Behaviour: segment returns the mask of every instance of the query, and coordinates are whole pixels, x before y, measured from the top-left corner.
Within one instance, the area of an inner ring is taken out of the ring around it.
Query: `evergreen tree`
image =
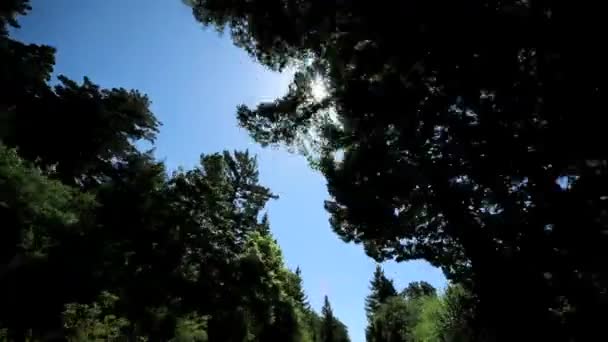
[[[338,320],[334,315],[327,294],[324,298],[324,303],[321,311],[320,334],[320,342],[348,342],[350,341],[347,330],[343,323]]]
[[[371,342],[427,342],[486,341],[489,337],[478,332],[474,325],[476,323],[473,299],[462,286],[450,285],[443,295],[424,295],[419,292],[425,282],[412,282],[406,289],[413,289],[409,295],[391,297],[378,307],[371,318],[366,333],[366,341]]]
[[[369,320],[379,306],[384,303],[388,299],[397,295],[397,291],[396,291],[392,280],[386,277],[382,268],[380,265],[376,265],[372,280],[370,282],[370,289],[371,293],[365,298],[365,309]]]
[[[370,282],[370,289],[371,293],[365,298],[365,306],[368,322],[366,329],[366,337],[368,342],[382,342],[387,341],[385,336],[387,333],[384,327],[387,323],[381,319],[379,319],[377,314],[379,309],[392,298],[397,296],[397,292],[395,288],[392,280],[386,277],[381,266],[377,264],[372,279]]]
[[[288,295],[295,301],[302,310],[310,310],[310,304],[308,303],[308,299],[304,291],[303,286],[303,282],[301,274],[301,270],[299,265],[294,272],[289,272],[287,287],[287,291]]]
[[[31,8],[28,0],[8,0],[3,2],[0,6],[0,37],[7,35],[8,31],[8,26],[19,27],[19,25],[16,19],[16,15],[25,15]]]
[[[323,306],[321,310],[321,342],[335,342],[335,319],[333,315],[333,311],[327,295],[324,298],[324,302]]]

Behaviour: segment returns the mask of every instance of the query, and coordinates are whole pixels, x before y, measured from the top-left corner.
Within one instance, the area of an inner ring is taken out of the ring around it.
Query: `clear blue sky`
[[[287,264],[293,268],[299,265],[302,269],[306,291],[314,308],[320,309],[324,295],[328,293],[335,312],[348,327],[353,342],[363,342],[365,325],[364,298],[368,292],[369,279],[374,270],[374,262],[365,256],[360,246],[345,244],[331,231],[322,203],[328,197],[322,176],[312,171],[302,157],[277,149],[260,149],[237,124],[235,117],[235,107],[242,103],[253,105],[264,100],[271,100],[285,92],[290,76],[273,73],[258,65],[242,51],[235,47],[227,36],[221,37],[213,30],[203,29],[193,18],[188,8],[178,0],[32,0],[33,13],[21,19],[22,29],[15,32],[14,36],[25,41],[52,45],[58,49],[56,72],[80,81],[85,75],[104,87],[136,88],[148,95],[153,103],[152,109],[163,124],[157,143],[156,155],[165,161],[170,169],[178,166],[193,167],[202,153],[210,153],[227,149],[247,149],[257,154],[262,182],[281,197],[268,206],[273,233],[282,247]],[[423,262],[385,263],[385,270],[401,288],[411,281],[425,280],[437,287],[443,287],[446,281],[440,271]]]

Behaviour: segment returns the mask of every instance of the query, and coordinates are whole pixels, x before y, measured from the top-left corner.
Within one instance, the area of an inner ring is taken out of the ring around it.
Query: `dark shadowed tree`
[[[35,329],[37,333],[61,325],[60,316],[64,303],[78,295],[71,291],[76,289],[70,279],[80,279],[83,270],[76,269],[72,270],[71,277],[67,276],[66,269],[76,265],[77,254],[71,253],[78,248],[78,234],[91,228],[90,216],[96,204],[94,197],[51,179],[41,171],[19,157],[16,151],[5,147],[0,142],[0,219],[2,226],[0,233],[0,326],[8,328],[8,339],[12,341],[22,341],[28,330]],[[35,334],[36,339],[42,337]]]
[[[17,20],[17,15],[25,15],[31,8],[29,4],[29,0],[5,0],[0,5],[0,37],[7,35],[9,26],[15,27],[19,27]]]
[[[265,65],[276,70],[294,65],[298,71],[285,97],[252,108],[238,107],[239,122],[263,145],[282,143],[307,150],[316,167],[324,173],[332,199],[326,202],[334,231],[346,241],[361,243],[369,255],[378,260],[388,259],[405,260],[423,258],[442,269],[452,280],[463,283],[479,298],[478,315],[496,338],[507,341],[525,338],[551,340],[588,340],[601,329],[608,316],[608,273],[603,260],[608,260],[608,220],[608,150],[604,147],[604,110],[607,75],[606,52],[598,46],[583,49],[565,44],[549,48],[535,47],[534,41],[555,42],[602,32],[601,10],[595,6],[538,1],[399,1],[387,3],[342,1],[237,1],[190,0],[196,20],[230,33],[235,43]],[[507,42],[483,48],[441,44],[428,48],[428,40],[461,41],[463,37],[486,42]],[[314,80],[326,84],[327,97],[316,100],[311,91]]]
[[[107,178],[115,164],[125,162],[129,157],[138,153],[134,143],[142,141],[154,142],[159,124],[149,108],[150,102],[146,96],[137,91],[120,88],[103,89],[85,77],[83,83],[79,84],[62,75],[58,77],[59,82],[53,87],[48,84],[53,70],[55,50],[49,46],[23,43],[0,35],[0,124],[0,141],[10,147],[19,147],[19,154],[42,167],[52,167],[55,171],[53,176],[67,183],[90,186],[97,184]],[[16,25],[15,14],[24,14],[29,7],[27,1],[11,0],[2,4],[0,10],[0,28],[7,24]]]

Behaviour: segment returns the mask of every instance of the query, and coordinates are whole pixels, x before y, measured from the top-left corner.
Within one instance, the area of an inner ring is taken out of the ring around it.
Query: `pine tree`
[[[304,291],[303,286],[303,282],[301,274],[301,270],[299,265],[294,272],[289,272],[288,277],[286,290],[289,297],[291,297],[300,308],[304,311],[310,310],[310,304],[308,303],[308,299]]]
[[[369,320],[379,306],[385,302],[388,298],[398,295],[392,280],[386,277],[382,268],[380,265],[377,265],[370,284],[371,293],[365,298],[365,310]]]
[[[334,334],[335,320],[333,315],[333,311],[327,295],[324,298],[324,303],[321,312],[321,342],[334,342],[335,338]]]
[[[320,334],[320,342],[349,342],[348,332],[346,327],[339,319],[334,316],[333,310],[330,303],[327,294],[324,298],[324,303],[321,311]]]

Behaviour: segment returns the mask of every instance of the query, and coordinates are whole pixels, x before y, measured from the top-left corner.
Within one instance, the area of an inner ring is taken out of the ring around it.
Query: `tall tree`
[[[371,293],[365,298],[365,309],[369,320],[379,306],[384,303],[388,299],[397,295],[392,279],[386,277],[382,268],[380,265],[376,265],[372,280],[370,282],[370,289]]]
[[[324,303],[321,311],[320,334],[320,342],[348,342],[350,341],[347,330],[344,324],[338,319],[334,316],[332,308],[327,295],[324,298]]]
[[[333,311],[327,295],[324,298],[324,302],[323,306],[321,310],[321,342],[331,342],[335,341],[335,319],[333,315]]]
[[[142,141],[153,142],[160,124],[149,108],[150,103],[148,97],[135,90],[129,90],[121,88],[103,89],[87,78],[80,84],[63,76],[58,77],[59,81],[54,87],[48,84],[53,70],[55,49],[45,45],[25,44],[4,36],[0,36],[0,90],[0,141],[10,147],[19,147],[19,152],[24,158],[34,161],[41,167],[54,167],[54,176],[67,183],[92,186],[108,176],[115,164],[125,162],[128,157],[138,153],[135,143]],[[11,0],[0,7],[0,25],[4,26],[6,22],[15,26],[15,14],[24,14],[30,8],[27,1]]]
[[[598,48],[582,49],[569,46],[546,48],[523,47],[535,40],[561,41],[566,37],[579,37],[602,30],[599,6],[567,6],[558,2],[482,0],[463,3],[427,1],[385,3],[317,0],[302,3],[286,0],[223,1],[191,0],[195,17],[201,22],[231,33],[234,42],[266,66],[279,70],[291,64],[300,68],[286,96],[254,108],[238,107],[239,122],[263,145],[282,143],[308,148],[319,155],[313,162],[325,175],[332,199],[326,202],[334,231],[346,241],[362,243],[367,253],[376,259],[408,260],[422,258],[443,269],[452,280],[466,283],[479,299],[480,316],[498,340],[519,340],[521,330],[538,339],[589,340],[608,317],[608,273],[602,260],[608,259],[608,241],[606,216],[608,187],[608,154],[604,142],[603,112],[608,72],[605,50]],[[516,41],[487,48],[441,45],[431,48],[419,43],[439,38],[443,41],[463,40],[463,36],[489,41]],[[320,77],[329,91],[323,100],[312,96],[312,83]]]
[[[310,310],[310,305],[308,299],[304,291],[303,286],[303,280],[301,274],[301,270],[299,265],[294,272],[289,272],[287,292],[290,297],[294,299],[297,304],[304,310]]]

